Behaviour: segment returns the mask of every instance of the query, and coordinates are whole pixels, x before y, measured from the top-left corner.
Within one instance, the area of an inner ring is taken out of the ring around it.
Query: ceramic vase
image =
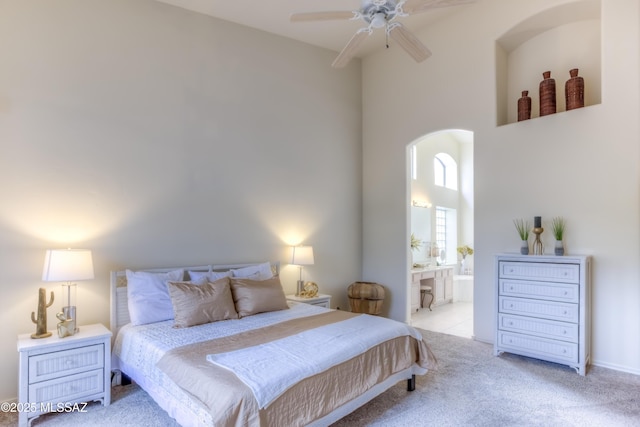
[[[523,255],[528,255],[529,253],[529,249],[528,240],[522,240],[521,243],[520,253]]]
[[[564,254],[564,250],[563,241],[559,240],[556,240],[554,250],[555,255],[559,256],[563,256]]]
[[[555,80],[549,76],[551,76],[551,72],[546,70],[543,74],[544,80],[541,81],[539,86],[540,106],[540,116],[543,116],[556,113],[556,87]]]
[[[578,69],[576,68],[569,71],[571,77],[565,84],[565,93],[566,111],[578,108],[584,107],[584,79],[578,76]]]
[[[518,113],[518,121],[527,120],[531,118],[531,99],[528,95],[528,91],[522,91],[522,97],[518,101],[517,109]]]

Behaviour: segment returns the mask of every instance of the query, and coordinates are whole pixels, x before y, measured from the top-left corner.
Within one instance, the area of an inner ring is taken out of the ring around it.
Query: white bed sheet
[[[217,322],[186,328],[173,328],[173,320],[166,321],[145,325],[133,326],[129,324],[121,328],[115,340],[113,351],[115,357],[114,364],[135,380],[164,408],[183,425],[211,425],[211,418],[205,407],[193,399],[155,366],[165,353],[171,349],[194,343],[232,335],[282,322],[288,320],[317,314],[327,311],[327,309],[309,304],[290,302],[290,309],[254,315],[243,318]],[[195,419],[190,417],[186,419],[180,416],[185,410],[196,415]]]

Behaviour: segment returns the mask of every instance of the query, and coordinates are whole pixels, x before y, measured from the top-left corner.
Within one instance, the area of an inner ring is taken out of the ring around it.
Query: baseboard
[[[640,369],[635,369],[625,366],[614,364],[594,360],[591,364],[592,366],[596,366],[605,368],[617,371],[628,373],[636,375],[640,375]]]

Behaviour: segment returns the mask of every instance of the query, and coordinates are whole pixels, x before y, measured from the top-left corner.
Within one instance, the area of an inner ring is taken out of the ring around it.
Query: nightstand
[[[19,353],[19,426],[27,426],[42,413],[81,410],[84,405],[75,405],[92,401],[101,401],[105,407],[110,404],[111,369],[111,332],[101,324],[80,326],[78,333],[69,337],[59,338],[56,330],[51,337],[40,339],[32,339],[29,333],[19,335],[17,346]]]
[[[303,303],[330,308],[330,304],[331,296],[326,294],[318,294],[317,296],[309,298],[301,297],[291,294],[293,295],[287,295],[286,298],[289,301],[301,302]]]

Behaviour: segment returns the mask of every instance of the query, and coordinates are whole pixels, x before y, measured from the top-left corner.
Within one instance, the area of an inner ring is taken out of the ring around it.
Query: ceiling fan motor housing
[[[396,16],[396,2],[388,0],[386,1],[374,1],[368,4],[364,5],[361,12],[363,20],[367,23],[372,25],[375,28],[382,28]]]

